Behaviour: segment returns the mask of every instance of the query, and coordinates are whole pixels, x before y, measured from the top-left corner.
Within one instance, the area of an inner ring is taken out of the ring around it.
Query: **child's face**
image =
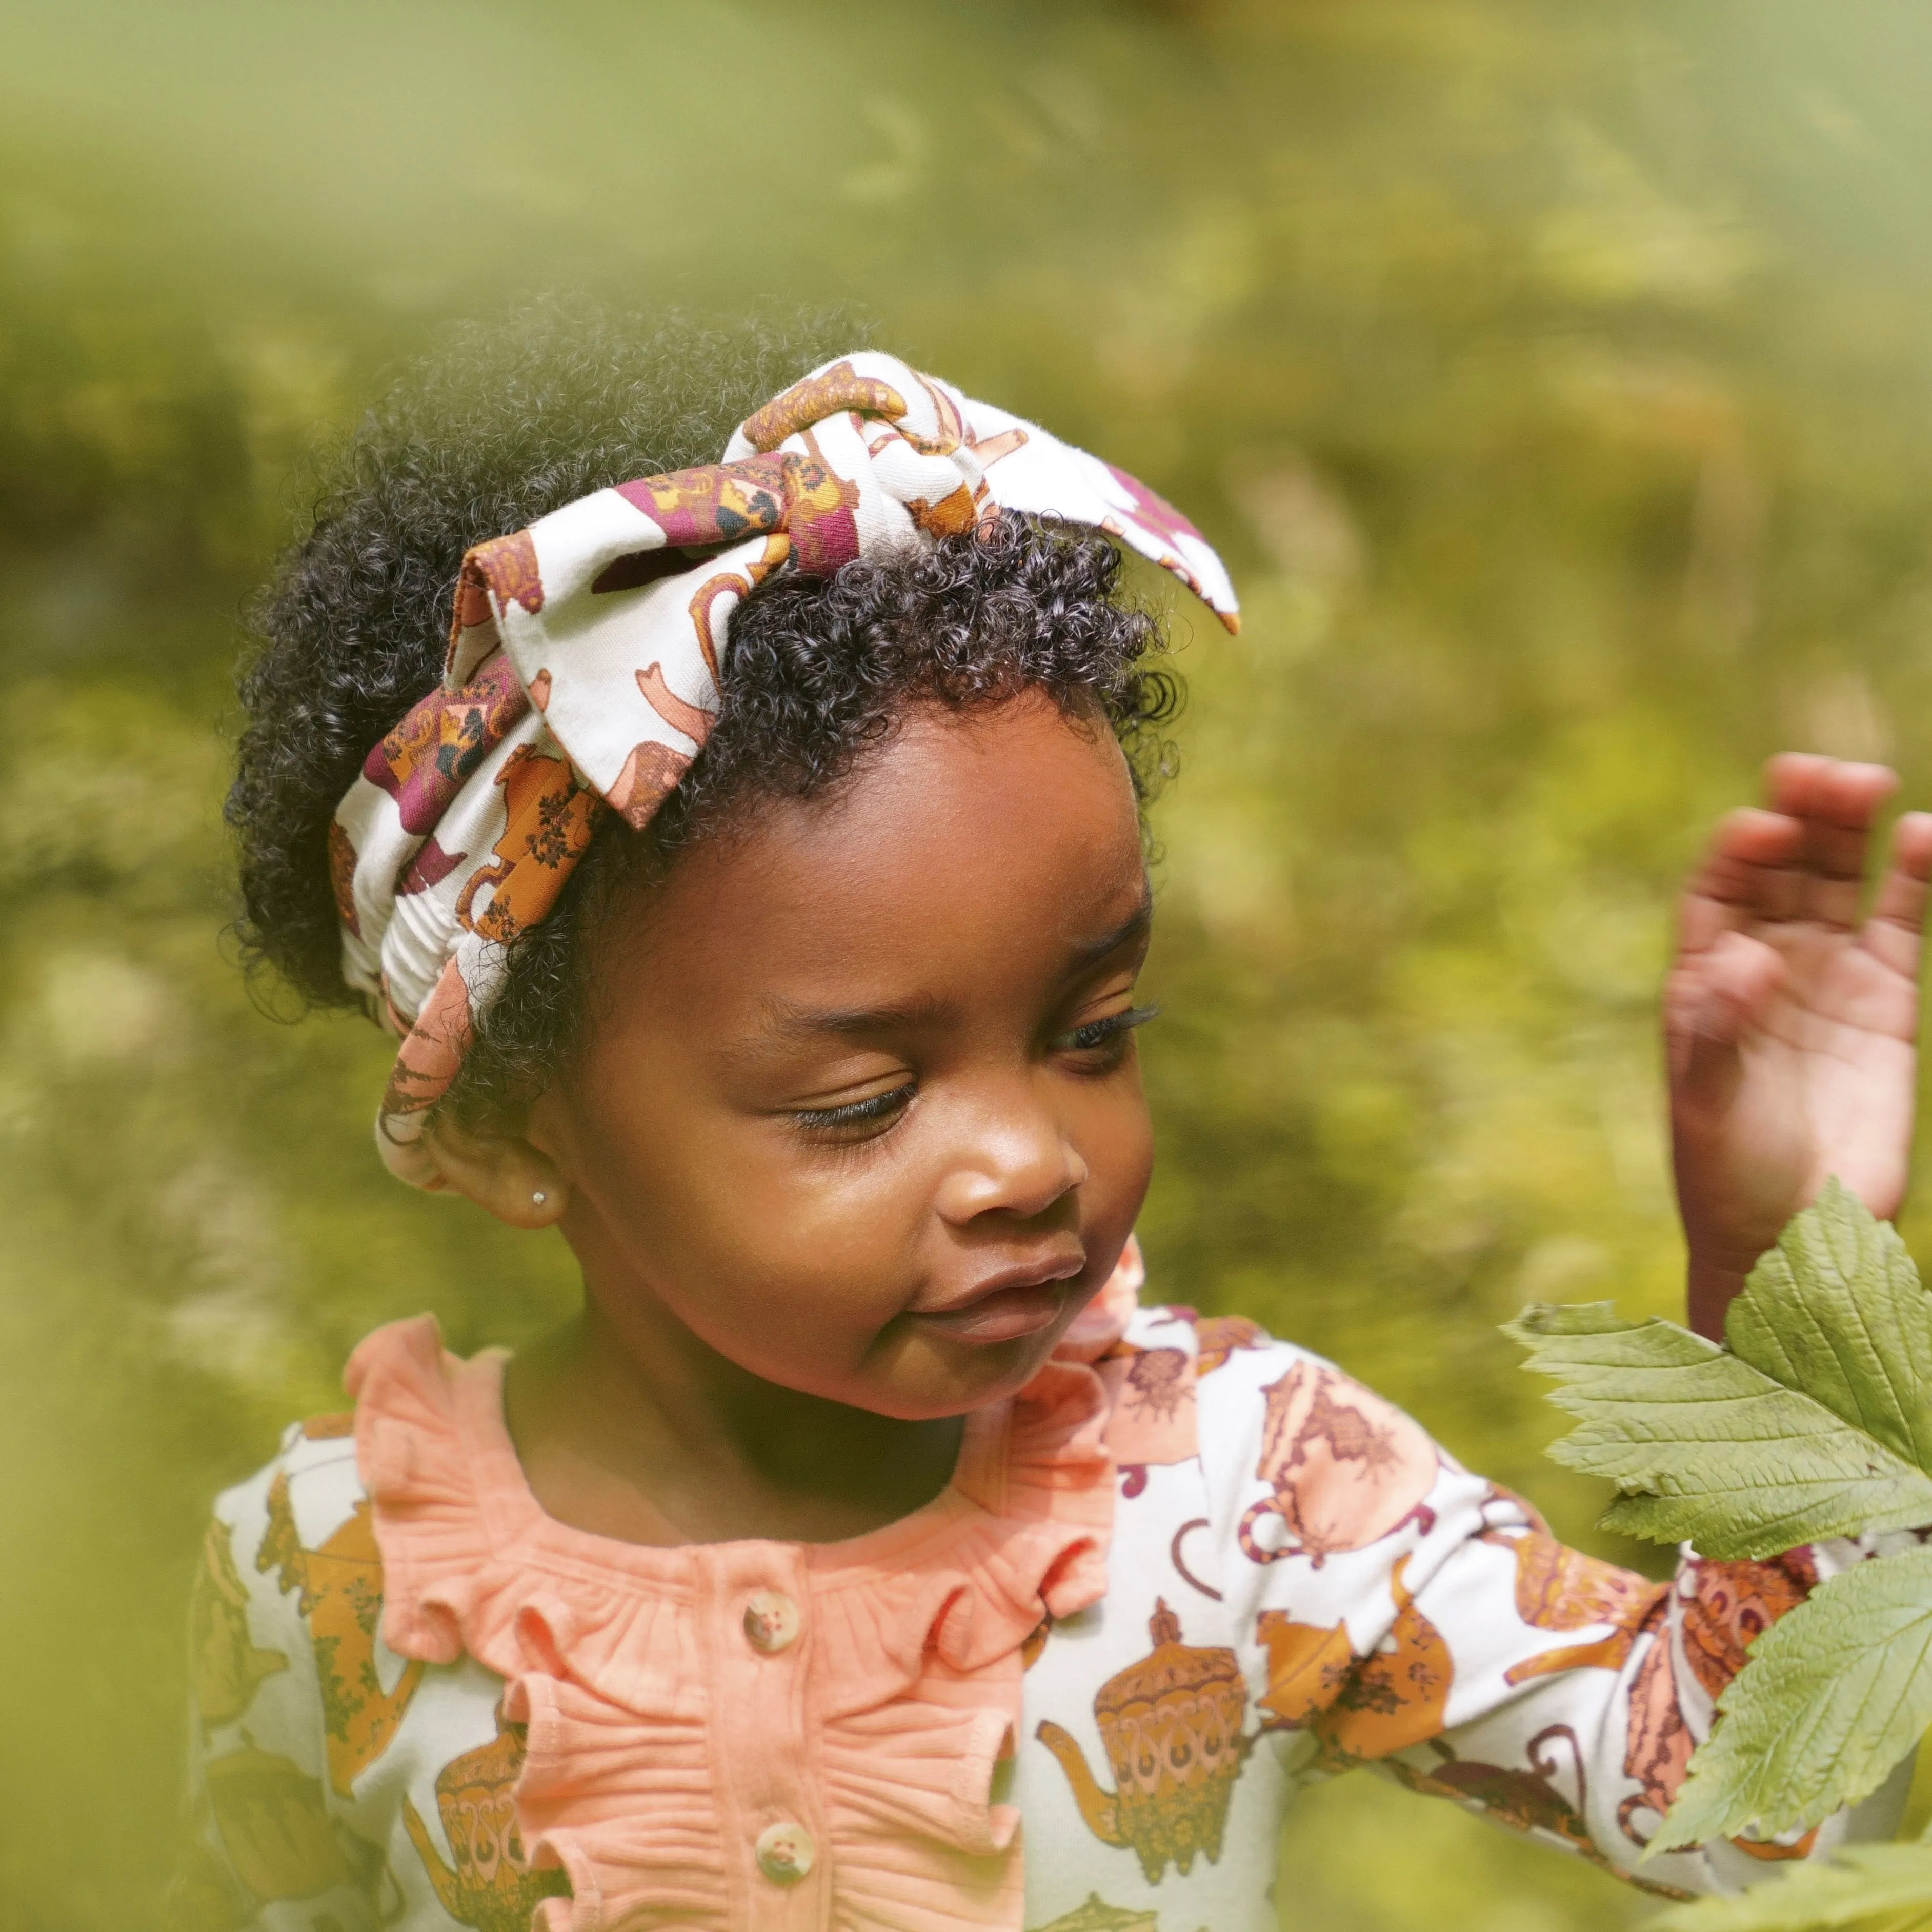
[[[637,915],[602,938],[590,1040],[572,1076],[536,1105],[530,1136],[558,1166],[568,1202],[562,1222],[599,1309],[619,1333],[644,1336],[662,1310],[738,1366],[785,1387],[906,1419],[951,1414],[1010,1393],[1028,1379],[1115,1265],[1149,1180],[1152,1142],[1130,1030],[1132,986],[1147,946],[1149,908],[1133,796],[1122,757],[1103,724],[1070,724],[1048,700],[1030,696],[971,716],[918,713],[836,797],[760,806],[746,831],[692,848]]]

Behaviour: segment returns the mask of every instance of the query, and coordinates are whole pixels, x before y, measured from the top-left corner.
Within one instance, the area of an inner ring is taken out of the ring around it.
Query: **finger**
[[[1932,814],[1916,812],[1902,816],[1893,831],[1890,866],[1882,880],[1862,940],[1867,950],[1887,967],[1916,982],[1918,976],[1922,934],[1928,904],[1928,880],[1932,880]]]
[[[1774,808],[1796,819],[1801,829],[1801,842],[1795,872],[1796,903],[1792,916],[1846,931],[1856,922],[1868,856],[1871,825],[1876,813],[1897,787],[1897,776],[1886,766],[1788,753],[1769,760],[1766,768],[1767,790]]]
[[[1796,881],[1795,864],[1803,836],[1798,820],[1786,814],[1745,807],[1727,814],[1715,830],[1703,861],[1689,881],[1679,906],[1679,950],[1685,954],[1698,952],[1714,944],[1720,934],[1757,922],[1795,916]]]
[[[1822,810],[1832,815],[1842,809],[1841,800],[1856,808],[1861,800],[1867,819],[1897,788],[1897,775],[1890,767],[1880,764],[1840,760],[1816,754],[1780,753],[1768,760],[1764,768],[1767,802],[1771,808],[1797,816],[1813,815]]]
[[[1871,824],[1878,809],[1896,786],[1895,776],[1884,766],[1854,764],[1813,756],[1792,754],[1772,760],[1767,772],[1772,796],[1780,808],[1796,818],[1802,829],[1802,842],[1796,874],[1796,917],[1841,930],[1847,930],[1856,920],[1867,860]]]

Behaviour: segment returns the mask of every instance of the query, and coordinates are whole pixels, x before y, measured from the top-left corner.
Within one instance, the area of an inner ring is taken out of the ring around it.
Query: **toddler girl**
[[[1117,600],[1118,542],[1163,565],[1234,628],[1228,578],[1193,527],[1135,479],[882,353],[807,361],[773,335],[640,337],[555,316],[496,346],[474,337],[373,416],[267,611],[233,799],[253,944],[314,1002],[360,1002],[401,1037],[376,1136],[393,1172],[524,1228],[559,1228],[583,1268],[581,1312],[515,1356],[451,1357],[427,1316],[378,1329],[349,1363],[354,1412],[292,1427],[268,1468],[220,1499],[196,1599],[194,1924],[323,1931],[712,1928],[1238,1930],[1269,1926],[1277,1825],[1298,1785],[1364,1763],[1630,1875],[1751,1636],[1856,1548],[1801,1549],[1768,1563],[1684,1562],[1660,1586],[1560,1547],[1526,1503],[1465,1472],[1414,1424],[1328,1364],[1244,1321],[1145,1302],[1132,1231],[1151,1159],[1133,1042],[1150,911],[1139,815],[1172,700],[1153,622]],[[1917,944],[1932,820],[1906,820],[1871,924],[1852,928],[1868,829],[1888,774],[1801,758],[1774,768],[1772,809],[1729,821],[1690,897],[1669,1002],[1677,1159],[1700,1323],[1711,1333],[1754,1256],[1829,1170],[1892,1214],[1909,1141]],[[1792,1844],[1730,1843],[1656,1858],[1642,1882],[1696,1892],[1843,1841],[1844,1817]]]

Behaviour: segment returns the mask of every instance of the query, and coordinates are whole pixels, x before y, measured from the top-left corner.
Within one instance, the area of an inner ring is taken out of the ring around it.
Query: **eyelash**
[[[791,1116],[794,1126],[805,1132],[824,1132],[886,1124],[905,1108],[915,1090],[912,1083],[862,1100],[827,1108],[796,1109]],[[1132,1030],[1159,1016],[1158,1005],[1132,1007],[1072,1030],[1052,1042],[1064,1050],[1088,1053],[1099,1053]]]
[[[802,1130],[820,1132],[882,1123],[904,1107],[914,1090],[910,1084],[863,1100],[823,1108],[802,1108],[794,1111],[792,1121]]]
[[[1091,1052],[1102,1048],[1158,1016],[1160,1009],[1157,1005],[1130,1007],[1076,1028],[1057,1039],[1054,1043],[1076,1051]]]

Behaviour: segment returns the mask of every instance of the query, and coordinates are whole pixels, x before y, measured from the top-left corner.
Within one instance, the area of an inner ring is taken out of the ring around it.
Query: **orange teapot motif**
[[[406,1663],[392,1690],[382,1691],[376,1670],[375,1640],[382,1603],[382,1569],[367,1498],[358,1502],[351,1516],[316,1550],[302,1545],[284,1473],[278,1475],[267,1498],[268,1525],[255,1561],[258,1570],[275,1570],[281,1591],[299,1588],[298,1609],[309,1624],[324,1710],[328,1782],[338,1796],[350,1796],[353,1779],[387,1748],[423,1676],[424,1664],[416,1659]]]
[[[1810,1551],[1802,1546],[1767,1562],[1726,1562],[1700,1558],[1691,1570],[1690,1594],[1683,1604],[1682,1632],[1684,1655],[1699,1682],[1714,1699],[1744,1666],[1751,1644],[1773,1622],[1805,1600],[1818,1579]],[[1659,1585],[1655,1590],[1660,1601],[1667,1586]]]
[[[305,1774],[291,1759],[260,1750],[244,1739],[242,1748],[210,1761],[205,1771],[207,1798],[232,1870],[258,1900],[266,1902],[314,1897],[342,1886],[367,1888],[381,1859],[380,1849],[357,1841],[331,1818],[320,1780]]]
[[[1112,1906],[1096,1893],[1091,1893],[1080,1906],[1035,1930],[1038,1932],[1159,1932],[1156,1914]]]
[[[1338,1770],[1382,1759],[1437,1736],[1445,1726],[1448,1699],[1454,1682],[1454,1660],[1442,1631],[1418,1608],[1404,1580],[1409,1557],[1405,1553],[1392,1568],[1390,1586],[1396,1613],[1382,1644],[1364,1657],[1355,1655],[1346,1621],[1327,1628],[1298,1622],[1282,1610],[1264,1610],[1256,1619],[1256,1636],[1269,1654],[1268,1687],[1260,1700],[1264,1730],[1302,1730],[1313,1735],[1324,1768]]]
[[[1107,1845],[1134,1849],[1148,1882],[1159,1882],[1171,1861],[1185,1876],[1198,1852],[1218,1862],[1233,1788],[1250,1747],[1244,1728],[1249,1692],[1232,1648],[1184,1646],[1178,1618],[1159,1599],[1150,1624],[1152,1653],[1108,1679],[1094,1698],[1094,1714],[1116,1782],[1111,1793],[1096,1784],[1078,1743],[1058,1724],[1042,1720],[1036,1735],[1060,1763],[1087,1826]]]
[[[217,1517],[208,1523],[190,1598],[190,1676],[196,1711],[204,1736],[243,1716],[262,1680],[287,1669],[288,1659],[278,1650],[256,1646],[250,1636],[247,1616],[248,1595],[232,1558],[230,1526]]]
[[[500,1703],[496,1714],[497,1735],[491,1742],[452,1760],[440,1774],[434,1785],[438,1814],[454,1866],[443,1860],[421,1816],[405,1798],[403,1821],[441,1905],[451,1918],[476,1932],[528,1932],[534,1910],[542,1899],[568,1892],[568,1881],[562,1870],[532,1871],[526,1863],[516,1815],[514,1787],[522,1768],[526,1745],[522,1727],[506,1724]]]
[[[1514,1594],[1517,1615],[1530,1628],[1550,1632],[1573,1632],[1598,1626],[1610,1626],[1610,1636],[1542,1653],[1509,1667],[1504,1680],[1514,1686],[1537,1677],[1586,1666],[1621,1670],[1633,1652],[1636,1640],[1666,1599],[1670,1586],[1653,1582],[1562,1544],[1541,1526],[1540,1517],[1532,1529],[1510,1534],[1494,1528],[1481,1532],[1484,1541],[1510,1550],[1516,1566]]]

